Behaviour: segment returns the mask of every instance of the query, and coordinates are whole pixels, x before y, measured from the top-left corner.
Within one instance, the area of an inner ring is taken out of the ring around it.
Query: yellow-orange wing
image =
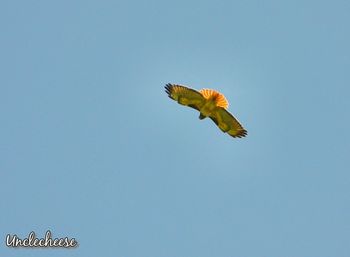
[[[193,89],[180,85],[176,85],[168,83],[165,87],[165,90],[169,97],[174,100],[178,102],[179,104],[191,107],[198,110],[204,105],[206,100],[201,93]]]
[[[239,138],[247,136],[247,132],[236,118],[229,112],[224,108],[220,107],[217,107],[213,113],[209,116],[223,132],[227,133],[233,137],[237,137]]]

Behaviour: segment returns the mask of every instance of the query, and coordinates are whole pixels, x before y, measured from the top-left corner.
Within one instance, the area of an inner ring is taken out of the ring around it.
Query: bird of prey
[[[197,110],[200,112],[199,119],[203,119],[207,117],[213,120],[216,125],[224,132],[235,138],[236,137],[240,138],[246,136],[247,132],[235,117],[231,113],[227,111],[228,106],[228,102],[224,95],[212,89],[202,89],[198,91],[188,87],[181,85],[167,83],[165,87],[165,90],[169,97],[177,102],[182,105],[188,106]]]

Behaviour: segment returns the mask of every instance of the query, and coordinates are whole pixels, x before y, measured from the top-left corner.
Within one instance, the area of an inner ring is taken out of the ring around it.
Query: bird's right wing
[[[239,137],[239,138],[247,136],[247,132],[236,118],[229,112],[225,109],[221,107],[217,107],[215,111],[209,116],[223,132],[227,133],[233,137]]]

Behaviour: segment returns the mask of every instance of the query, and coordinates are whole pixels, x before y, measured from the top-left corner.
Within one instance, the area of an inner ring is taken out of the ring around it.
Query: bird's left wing
[[[166,84],[165,89],[166,92],[170,98],[176,101],[180,104],[191,107],[198,110],[204,105],[206,100],[201,93],[195,90],[181,85],[176,85],[172,84],[168,83],[170,84]]]
[[[213,111],[209,117],[210,117],[223,132],[227,133],[233,137],[239,137],[239,138],[247,136],[247,132],[236,118],[229,112],[225,109],[221,107],[217,107],[214,112]]]

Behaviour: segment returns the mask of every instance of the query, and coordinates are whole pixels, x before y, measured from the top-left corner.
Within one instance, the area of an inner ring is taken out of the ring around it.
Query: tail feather
[[[220,93],[217,91],[210,89],[202,89],[199,91],[203,96],[203,97],[207,99],[212,98],[214,99],[217,106],[222,107],[226,109],[228,108],[229,104],[224,95]]]

